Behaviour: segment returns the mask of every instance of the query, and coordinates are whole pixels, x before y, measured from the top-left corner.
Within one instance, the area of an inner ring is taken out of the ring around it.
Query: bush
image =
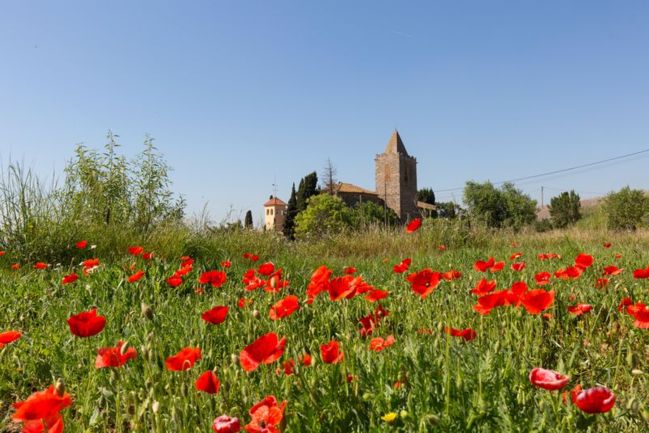
[[[649,212],[649,200],[643,191],[634,189],[627,186],[618,192],[609,193],[604,200],[603,208],[606,215],[608,228],[614,230],[635,230],[643,225],[643,220]]]
[[[581,212],[581,207],[580,196],[572,190],[570,193],[566,192],[562,192],[559,196],[552,198],[549,210],[554,226],[558,228],[564,228],[577,222],[582,217]]]
[[[362,230],[371,226],[375,226],[384,227],[386,224],[391,227],[395,226],[399,224],[399,218],[393,210],[372,202],[366,201],[361,203],[357,203],[350,209],[351,213],[351,223],[353,228]]]
[[[519,231],[523,226],[531,224],[536,220],[536,201],[525,195],[511,183],[504,183],[500,189],[495,188],[491,182],[479,183],[468,181],[465,187],[464,194],[464,200],[468,207],[469,216],[490,228],[505,228],[509,227]]]
[[[298,214],[295,220],[296,226],[295,232],[297,238],[302,239],[313,237],[319,237],[323,235],[339,233],[352,225],[352,213],[350,208],[346,206],[342,199],[326,194],[312,196],[308,201],[306,209]]]

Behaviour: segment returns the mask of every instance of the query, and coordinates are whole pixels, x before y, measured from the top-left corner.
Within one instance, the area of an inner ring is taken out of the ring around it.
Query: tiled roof
[[[286,206],[286,203],[284,202],[280,199],[276,197],[275,197],[271,199],[264,204],[264,207],[273,206]]]
[[[385,153],[398,153],[403,155],[408,156],[408,154],[397,130],[395,129],[386,148]]]
[[[374,191],[367,190],[352,184],[346,183],[338,183],[335,189],[335,193],[352,193],[372,195],[379,195]]]
[[[429,210],[431,211],[436,210],[436,206],[425,202],[419,201],[417,203],[417,207],[421,209]]]

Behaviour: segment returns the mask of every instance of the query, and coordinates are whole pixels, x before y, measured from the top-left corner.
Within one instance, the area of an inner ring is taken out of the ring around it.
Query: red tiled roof
[[[370,195],[379,195],[374,191],[367,190],[352,184],[346,183],[340,183],[336,185],[335,192],[338,193],[354,193],[358,194],[360,193]]]
[[[264,207],[273,206],[286,206],[286,203],[284,202],[280,199],[276,197],[275,197],[271,199],[264,204]]]

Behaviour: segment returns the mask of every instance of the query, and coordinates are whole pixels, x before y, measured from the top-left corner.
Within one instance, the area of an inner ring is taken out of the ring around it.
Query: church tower
[[[386,148],[384,153],[377,155],[375,159],[376,169],[375,173],[376,191],[379,197],[395,212],[402,222],[406,222],[420,216],[417,204],[417,163],[416,158],[409,156],[397,130],[395,129]]]

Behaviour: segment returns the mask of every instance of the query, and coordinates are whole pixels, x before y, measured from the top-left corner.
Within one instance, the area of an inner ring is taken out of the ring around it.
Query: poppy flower
[[[364,296],[366,297],[364,298],[370,302],[375,302],[384,299],[388,296],[389,291],[388,290],[382,291],[378,289],[376,289],[369,292],[368,296]]]
[[[13,342],[19,339],[22,335],[22,333],[18,331],[13,330],[11,331],[7,331],[0,333],[0,349],[4,347],[5,345]]]
[[[142,270],[138,270],[136,273],[128,277],[128,282],[131,283],[135,282],[141,279],[145,274]]]
[[[617,259],[621,258],[623,256],[620,254],[616,254],[614,257]]]
[[[308,299],[307,304],[312,304],[313,301],[318,294],[324,291],[328,291],[330,277],[331,277],[334,272],[322,264],[312,275],[307,290]]]
[[[343,271],[344,274],[349,274],[349,275],[353,274],[358,270],[354,267],[353,267],[349,266],[351,267],[346,267]]]
[[[571,401],[573,404],[576,403],[576,399],[577,395],[581,392],[582,388],[580,384],[577,384],[570,393],[571,397]],[[565,405],[566,402],[568,393],[564,392],[563,394],[562,392],[562,400]]]
[[[183,265],[180,269],[175,271],[174,274],[174,275],[179,276],[186,276],[193,269],[191,264],[186,264],[188,265]]]
[[[147,261],[152,259],[153,255],[153,254],[151,251],[150,253],[146,253],[142,254],[142,258]]]
[[[448,248],[443,244],[441,245],[437,248],[440,251],[446,250]]]
[[[244,253],[242,257],[245,259],[249,259],[250,258],[252,254],[250,253]]]
[[[227,280],[226,272],[221,271],[209,271],[201,274],[199,281],[200,284],[211,284],[213,288],[218,288],[222,286]]]
[[[494,265],[489,269],[491,273],[494,273],[500,271],[504,268],[505,262],[503,261],[499,261],[501,262],[494,263]]]
[[[128,250],[129,254],[136,256],[138,256],[142,254],[143,252],[143,247],[137,246],[132,246],[134,247],[129,247]]]
[[[250,345],[246,346],[244,350],[240,352],[240,361],[241,365],[246,372],[253,372],[261,363],[268,364],[276,361],[283,353],[285,349],[285,336],[278,340],[278,335],[272,332],[258,338],[257,340]]]
[[[649,278],[649,267],[645,268],[647,269],[638,269],[633,271],[633,275],[635,279],[645,279]]]
[[[477,283],[476,287],[470,292],[478,296],[482,296],[488,293],[493,291],[496,287],[496,281],[492,281],[488,282],[487,279],[482,279]]]
[[[330,341],[329,343],[320,345],[321,356],[324,362],[328,364],[335,364],[343,361],[344,357],[344,351],[339,351],[339,343],[336,341]]]
[[[591,267],[593,265],[594,261],[593,257],[582,252],[575,258],[575,262],[576,266],[584,270]]]
[[[27,398],[25,401],[14,403],[13,407],[17,409],[11,418],[16,422],[26,422],[23,426],[23,431],[39,431],[38,429],[32,430],[28,429],[40,427],[42,432],[43,419],[50,429],[55,424],[60,423],[62,432],[62,420],[55,416],[63,409],[72,405],[72,400],[69,394],[63,390],[59,391],[52,385],[47,390],[36,392]]]
[[[62,283],[63,285],[70,284],[74,282],[79,278],[78,275],[74,274],[72,274],[70,275],[64,276]]]
[[[225,261],[221,263],[221,266],[224,268],[230,268],[232,264],[232,262],[230,261]]]
[[[368,315],[359,319],[359,323],[361,323],[362,327],[360,330],[362,337],[365,337],[373,332],[373,328],[378,325],[383,318],[389,315],[389,311],[385,310],[379,305],[375,310],[375,312]]]
[[[286,401],[285,401],[278,405],[276,398],[273,396],[268,396],[256,404],[250,409],[249,413],[252,418],[250,423],[246,427],[246,431],[250,433],[281,433],[280,425],[284,416],[284,412],[286,405]]]
[[[483,315],[487,315],[490,314],[491,310],[497,307],[505,306],[506,302],[506,291],[504,290],[502,291],[493,292],[482,296],[478,299],[478,304],[471,306],[474,310]]]
[[[88,243],[86,240],[83,240],[76,243],[77,248],[82,249],[86,248],[86,247]]]
[[[523,253],[519,252],[517,253],[515,253],[510,256],[510,261],[513,261],[522,256],[523,256]]]
[[[613,245],[610,243],[605,243],[602,245],[606,248],[609,248]]]
[[[451,280],[458,279],[462,277],[462,273],[458,271],[454,270],[453,270],[443,273],[442,277],[445,279],[450,281]]]
[[[560,257],[558,255],[554,253],[549,253],[551,254],[539,254],[538,257],[540,260],[544,260],[558,258]]]
[[[39,262],[34,265],[34,269],[46,269],[50,266],[49,265],[42,262]]]
[[[419,229],[421,225],[421,218],[417,218],[408,223],[406,227],[406,231],[407,233],[411,233]]]
[[[259,256],[257,255],[251,255],[250,258],[251,261],[255,262],[259,260]]]
[[[275,270],[275,266],[272,262],[268,262],[259,266],[258,270],[257,268],[257,273],[263,276],[268,276],[272,274]]]
[[[627,306],[626,312],[635,318],[634,327],[644,329],[649,329],[649,311],[645,304],[639,302],[632,306]]]
[[[210,324],[217,325],[222,323],[226,320],[229,309],[227,306],[217,306],[202,314],[202,319]]]
[[[402,262],[402,263],[393,267],[393,272],[396,273],[402,273],[406,272],[409,268],[409,265]]]
[[[195,382],[195,386],[197,390],[211,394],[218,394],[220,386],[220,381],[212,370],[210,370],[203,373]]]
[[[19,269],[20,267],[20,265],[18,264],[14,264],[10,267],[12,267],[12,269]]]
[[[99,334],[104,329],[106,322],[105,317],[97,316],[97,309],[93,309],[88,312],[83,312],[72,316],[67,320],[71,333],[78,337],[84,338],[93,336]]]
[[[166,359],[165,363],[167,370],[172,371],[183,371],[188,370],[193,367],[196,361],[201,359],[201,352],[200,348],[194,348],[186,347],[178,352],[176,355],[171,356]]]
[[[518,263],[512,263],[511,265],[511,269],[515,271],[522,271],[526,267],[526,263],[524,262],[520,262]]]
[[[214,432],[219,433],[236,433],[240,432],[241,428],[240,422],[238,418],[231,417],[227,415],[222,415],[214,419],[212,426]]]
[[[627,297],[624,297],[621,302],[618,308],[618,311],[622,311],[624,308],[625,312],[627,312],[626,310],[628,306],[632,306],[634,305],[633,300]]]
[[[563,375],[555,371],[541,368],[535,368],[530,371],[529,378],[530,382],[535,386],[552,391],[560,389],[564,387],[568,383],[569,379],[568,375]]]
[[[367,350],[377,351],[381,351],[384,349],[393,345],[395,341],[393,335],[389,335],[385,340],[380,337],[375,338],[370,341],[370,345]]]
[[[124,353],[122,353],[122,348],[124,344],[121,340],[116,347],[104,348],[100,348],[97,352],[98,354],[95,361],[95,368],[115,367],[119,367],[125,364],[128,360],[137,358],[137,351],[132,347],[128,347]]]
[[[176,287],[180,286],[183,282],[182,277],[179,275],[173,275],[173,276],[167,279],[166,282],[172,287]]]
[[[493,257],[490,257],[488,261],[484,261],[480,260],[475,263],[474,267],[477,271],[484,272],[493,267],[495,262]]]
[[[293,312],[299,308],[299,301],[297,297],[298,296],[290,295],[285,298],[279,301],[272,306],[270,311],[269,316],[271,320],[275,320],[286,317],[290,316]]]
[[[572,315],[581,316],[586,313],[590,312],[592,308],[592,305],[579,303],[577,305],[573,306],[568,306],[568,310]]]
[[[604,272],[601,274],[604,276],[613,276],[621,274],[624,270],[625,269],[621,269],[616,266],[609,266],[604,268]]]
[[[420,295],[421,299],[425,299],[440,283],[441,274],[437,271],[433,272],[429,267],[419,272],[413,273],[405,279],[411,283],[411,287],[414,292]]]
[[[609,283],[609,279],[607,278],[598,278],[596,281],[596,287],[599,289],[604,289]]]
[[[559,270],[554,273],[555,277],[566,280],[571,278],[574,279],[578,279],[581,275],[584,269],[580,267],[576,266],[571,266]]]
[[[445,330],[446,333],[454,337],[459,337],[463,338],[467,341],[471,341],[477,337],[477,334],[473,329],[469,328],[462,330],[455,329],[450,327],[446,327]]]
[[[521,301],[524,307],[528,313],[533,314],[538,314],[547,309],[553,304],[555,293],[554,291],[546,291],[542,289],[537,289],[529,291],[522,296]]]
[[[239,308],[246,308],[254,304],[254,302],[252,299],[246,298],[241,298],[238,303]]]
[[[611,390],[605,387],[596,387],[583,390],[577,394],[576,401],[577,406],[584,412],[589,414],[604,413],[612,409],[615,403],[616,397],[611,391]]]
[[[181,268],[183,268],[190,267],[191,270],[191,265],[194,263],[194,260],[188,256],[184,256],[182,257],[181,258]]]

